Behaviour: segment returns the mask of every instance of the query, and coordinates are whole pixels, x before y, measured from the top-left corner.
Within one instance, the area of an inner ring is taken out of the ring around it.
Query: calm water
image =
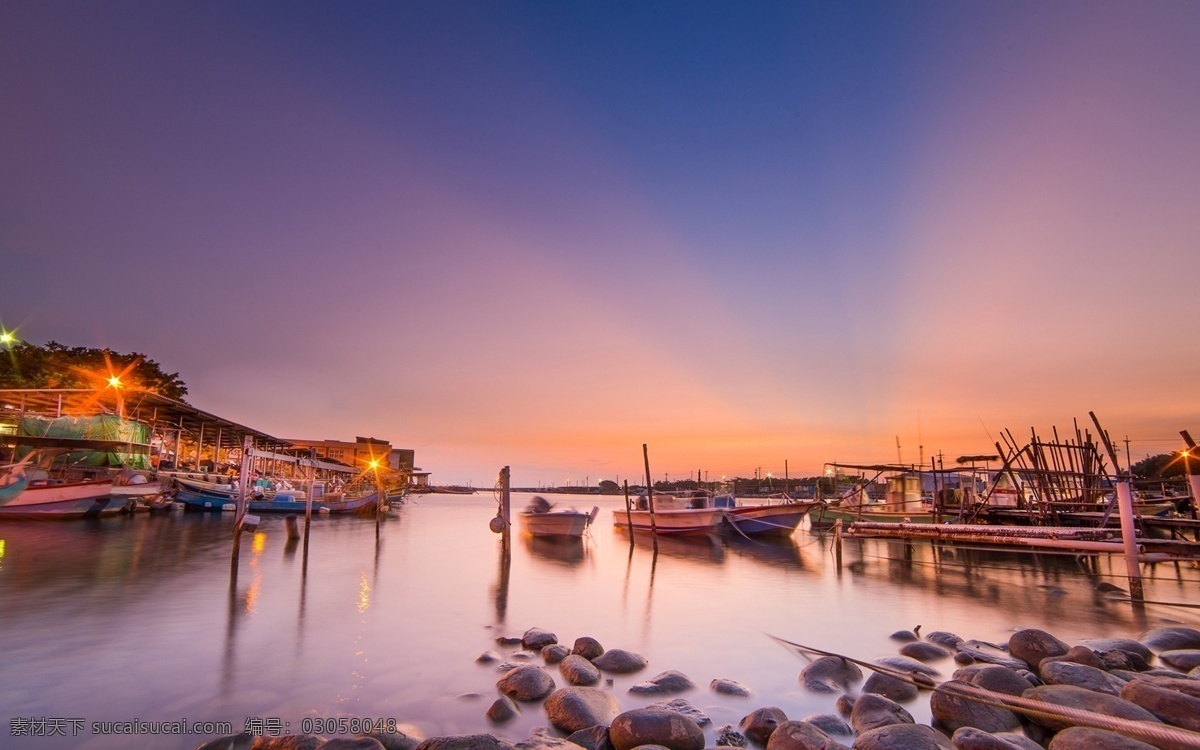
[[[583,635],[646,655],[651,666],[641,674],[616,678],[613,688],[625,709],[652,702],[626,694],[627,687],[667,669],[679,669],[702,687],[684,696],[710,713],[715,725],[735,723],[752,708],[774,704],[794,718],[832,710],[834,698],[804,692],[796,680],[804,662],[764,634],[869,659],[896,653],[888,635],[897,629],[950,630],[968,638],[1004,641],[1013,627],[1043,627],[1066,639],[1132,635],[1165,622],[1200,624],[1198,610],[1152,605],[1138,618],[1130,606],[1093,593],[1098,580],[1122,584],[1120,557],[1084,563],[1069,555],[1017,555],[886,542],[847,542],[839,573],[826,537],[801,530],[787,544],[724,540],[661,540],[657,557],[642,538],[631,552],[627,536],[610,525],[619,498],[552,497],[567,504],[602,505],[599,521],[581,545],[549,544],[517,536],[505,570],[499,538],[487,529],[496,506],[489,494],[423,497],[386,518],[377,540],[375,522],[356,518],[315,518],[306,562],[302,546],[287,542],[282,518],[267,517],[254,538],[244,538],[236,585],[230,579],[231,517],[175,513],[89,522],[0,524],[0,748],[194,748],[208,736],[97,736],[93,721],[228,721],[240,732],[248,717],[279,720],[298,733],[305,717],[395,718],[430,735],[490,731],[518,740],[549,724],[536,704],[511,724],[495,729],[483,716],[495,693],[496,670],[473,662],[478,653],[498,648],[493,638],[537,626],[553,631],[566,644]],[[1147,599],[1196,603],[1200,570],[1159,564],[1148,581]],[[10,735],[14,719],[83,719],[79,736],[36,738]],[[717,677],[736,679],[756,691],[749,700],[715,696],[706,685]],[[928,719],[927,707],[914,705],[917,720]]]

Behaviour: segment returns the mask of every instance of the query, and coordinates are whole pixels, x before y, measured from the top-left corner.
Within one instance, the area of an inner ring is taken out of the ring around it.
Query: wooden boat
[[[23,491],[0,506],[0,519],[67,519],[104,516],[119,513],[124,509],[125,500],[112,497],[111,492],[113,484],[112,478],[94,479],[79,481],[57,481],[46,476],[44,471],[34,469],[27,471],[28,483]]]
[[[535,537],[557,537],[580,538],[599,513],[599,508],[595,506],[590,513],[572,509],[554,509],[549,503],[539,496],[535,496],[526,510],[517,514],[519,520],[525,532]]]
[[[748,536],[790,537],[812,508],[817,505],[817,501],[800,501],[784,495],[780,498],[780,502],[745,505],[735,505],[726,510],[726,520],[735,531]]]
[[[0,479],[0,506],[14,499],[22,493],[28,484],[28,480],[24,472],[9,471],[5,473]]]
[[[185,509],[213,512],[233,512],[237,510],[238,493],[232,484],[220,484],[209,488],[196,481],[176,477],[177,489],[176,500],[184,504]],[[339,493],[325,496],[321,499],[312,501],[312,512],[319,514],[343,514],[352,513],[373,515],[379,506],[377,494],[345,495]],[[307,496],[302,491],[288,490],[276,490],[272,497],[257,497],[251,496],[247,498],[247,513],[281,513],[304,514],[307,510]]]
[[[829,529],[839,520],[846,524],[855,522],[892,523],[911,523],[928,524],[934,522],[934,512],[924,504],[920,491],[919,479],[910,473],[889,478],[887,499],[882,502],[872,500],[863,486],[855,487],[833,503],[819,503],[809,516],[813,529]]]
[[[653,494],[654,510],[653,524],[647,498],[639,496],[635,509],[614,509],[614,526],[624,528],[631,526],[636,531],[655,531],[660,535],[701,535],[714,533],[725,518],[727,508],[715,506],[711,496],[702,492],[672,494]]]

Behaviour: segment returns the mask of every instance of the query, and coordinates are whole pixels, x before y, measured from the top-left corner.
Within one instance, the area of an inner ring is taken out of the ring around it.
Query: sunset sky
[[[1181,2],[419,2],[29,2],[0,3],[0,323],[27,340],[143,352],[186,380],[191,404],[281,437],[349,439],[372,435],[412,449],[436,482],[490,483],[505,464],[518,485],[638,476],[646,442],[655,478],[769,472],[816,473],[825,461],[878,462],[919,456],[989,452],[1004,427],[1021,437],[1097,413],[1116,439],[1130,438],[1133,459],[1179,447],[1179,429],[1200,430],[1200,351],[1196,329],[1200,253],[1200,2]]]

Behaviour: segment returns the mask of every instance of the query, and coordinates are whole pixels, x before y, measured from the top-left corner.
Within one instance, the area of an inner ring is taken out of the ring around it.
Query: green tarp
[[[53,419],[26,416],[22,418],[18,435],[40,438],[56,438],[113,441],[130,444],[130,451],[110,450],[87,450],[73,451],[66,457],[69,464],[83,466],[120,466],[142,469],[151,469],[148,446],[150,439],[150,429],[141,423],[122,419],[115,415],[101,415],[92,417],[61,417]],[[34,449],[28,446],[19,446],[17,452],[18,461]]]

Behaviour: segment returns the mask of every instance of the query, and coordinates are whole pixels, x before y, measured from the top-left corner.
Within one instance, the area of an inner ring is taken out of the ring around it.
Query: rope
[[[878,664],[872,664],[840,654],[809,647],[767,634],[776,641],[801,651],[839,658],[869,670],[883,674],[919,688],[924,688],[999,708],[1004,708],[1029,716],[1066,722],[1074,725],[1101,728],[1141,740],[1154,740],[1157,747],[1200,749],[1200,733],[1172,726],[1109,716],[1094,712],[996,692],[967,683],[954,685],[936,684],[930,676],[917,673],[913,674]]]

